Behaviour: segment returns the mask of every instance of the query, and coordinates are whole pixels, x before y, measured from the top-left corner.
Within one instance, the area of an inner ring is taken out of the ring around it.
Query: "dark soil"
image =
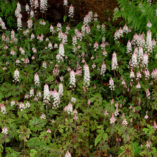
[[[93,11],[93,13],[97,13],[101,22],[103,22],[110,19],[112,17],[114,8],[117,7],[117,3],[116,0],[69,0],[68,3],[73,5],[75,9],[75,14],[74,18],[75,20],[74,24],[76,24],[83,20],[84,16],[90,11]],[[48,8],[47,12],[43,15],[41,14],[39,10],[38,9],[38,14],[37,16],[38,18],[43,17],[50,22],[54,24],[58,23],[59,22],[63,22],[63,18],[65,14],[66,16],[68,12],[68,8],[64,7],[63,4],[63,0],[48,0]],[[19,1],[22,6],[23,22],[25,26],[28,18],[27,12],[26,14],[25,10],[25,4],[30,2],[28,1],[30,0],[19,0]],[[39,1],[40,3],[40,0]]]

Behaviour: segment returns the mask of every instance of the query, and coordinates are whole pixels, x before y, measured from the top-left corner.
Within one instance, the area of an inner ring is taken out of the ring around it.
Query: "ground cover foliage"
[[[115,9],[114,15],[114,19],[123,18],[118,27],[112,26],[112,21],[108,22],[100,23],[97,14],[90,11],[78,25],[74,26],[70,26],[70,21],[74,21],[75,8],[65,0],[63,5],[69,9],[63,20],[67,25],[59,23],[56,26],[43,19],[35,19],[36,9],[42,13],[46,12],[47,2],[41,0],[39,4],[32,1],[25,8],[29,16],[27,23],[27,28],[22,28],[22,19],[20,3],[16,3],[15,12],[17,29],[13,30],[9,30],[4,22],[3,18],[0,18],[1,33],[0,42],[0,156],[11,157],[100,157],[141,157],[153,157],[157,156],[157,71],[157,57],[156,34],[157,32],[154,20],[157,16],[156,5],[146,1],[134,1],[129,3],[130,7],[124,12],[125,5],[127,4],[127,0],[119,0],[119,9]],[[140,10],[142,12],[141,16],[132,16],[132,8],[134,8],[135,15],[139,15]],[[145,13],[149,9],[151,17]]]

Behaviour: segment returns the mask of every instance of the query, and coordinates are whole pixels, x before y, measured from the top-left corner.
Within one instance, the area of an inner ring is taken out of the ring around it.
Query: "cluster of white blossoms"
[[[127,120],[124,118],[122,122],[122,125],[127,126],[128,124]]]
[[[157,80],[157,69],[154,69],[151,74],[152,78],[156,80]]]
[[[88,12],[88,13],[84,18],[84,25],[88,25],[88,22],[89,24],[92,20],[93,16],[93,12],[92,11]]]
[[[11,102],[11,106],[14,106],[15,105],[15,101],[13,99]]]
[[[131,62],[133,67],[136,67],[138,63],[137,60],[137,54],[135,52],[132,54],[132,58]]]
[[[21,47],[20,46],[19,50],[23,56],[25,54],[25,50]]]
[[[28,102],[25,103],[25,108],[29,108],[30,107],[30,103]]]
[[[91,29],[89,25],[85,24],[83,26],[82,24],[81,30],[83,35],[85,35],[85,33],[89,34],[91,31]]]
[[[59,48],[59,52],[56,56],[57,61],[59,62],[63,61],[64,54],[65,52],[63,43],[60,43]]]
[[[132,41],[132,45],[136,47],[134,47],[134,52],[133,52],[131,61],[130,62],[130,69],[131,67],[130,75],[131,81],[134,77],[138,81],[136,85],[137,90],[138,89],[141,89],[140,80],[142,77],[143,74],[145,78],[147,81],[150,77],[150,73],[148,69],[149,58],[150,54],[152,51],[153,47],[156,43],[153,39],[152,41],[151,32],[152,31],[148,30],[146,38],[146,41],[145,38],[144,33],[139,35],[135,34]],[[134,68],[138,68],[139,71],[136,73],[136,77],[134,71]],[[150,28],[152,24],[150,23],[148,23],[147,26],[148,27]],[[127,52],[130,52],[131,48],[129,51],[127,46]],[[152,73],[154,74],[155,68]],[[132,87],[132,82],[131,85]]]
[[[137,80],[141,78],[141,74],[139,70],[136,74],[136,78]]]
[[[117,30],[114,35],[114,39],[117,40],[121,38],[122,36],[123,38],[123,34],[126,33],[126,34],[130,32],[131,32],[131,28],[130,30],[127,25],[124,25],[124,27]]]
[[[77,43],[77,38],[75,34],[72,39],[72,43],[74,47]],[[74,52],[75,52],[75,51],[74,50]]]
[[[25,103],[21,102],[17,102],[18,106],[21,112],[22,111],[25,109],[30,108],[30,103],[28,102]]]
[[[76,98],[72,97],[71,100],[72,103],[76,103]]]
[[[34,16],[34,12],[35,11],[31,10],[29,16],[30,14],[30,18],[33,18]]]
[[[69,151],[67,151],[65,155],[65,157],[71,157],[71,155]]]
[[[137,52],[138,52],[137,59],[138,57],[138,62],[141,62],[143,59],[143,48],[141,47],[140,46]]]
[[[45,103],[49,103],[50,102],[50,98],[53,98],[53,104],[52,108],[56,109],[59,105],[60,104],[60,100],[63,95],[63,85],[61,82],[59,85],[58,93],[56,90],[52,91],[52,89],[50,92],[49,87],[46,83],[46,85],[44,85],[44,96],[43,100]]]
[[[67,34],[60,31],[58,34],[58,37],[59,39],[62,43],[63,44],[67,43],[67,38],[68,40]]]
[[[54,30],[54,28],[51,24],[50,27],[50,32],[52,33],[56,32]]]
[[[58,44],[56,42],[54,45],[55,50],[56,49],[58,48]]]
[[[131,79],[135,78],[135,75],[133,70],[131,69],[130,73],[130,77]]]
[[[131,31],[126,24],[125,24],[123,28],[123,33],[127,33],[126,34],[130,32]]]
[[[68,6],[68,0],[64,0],[63,3],[64,6]]]
[[[149,61],[149,57],[151,54],[156,44],[156,40],[152,39],[152,33],[149,28],[153,27],[152,26],[152,25],[149,21],[147,24],[148,30],[146,36],[144,33],[140,34],[135,33],[131,42],[130,43],[130,39],[128,42],[126,48],[128,55],[130,56],[131,53],[131,58],[129,62],[130,70],[130,76],[131,80],[130,85],[133,86],[133,79],[136,79],[137,83],[135,86],[137,89],[141,89],[141,85],[140,81],[143,75],[147,81],[148,80],[150,79],[150,72],[148,68]],[[157,70],[153,68],[151,76],[153,79],[157,79]],[[135,76],[135,72],[136,70],[136,74]],[[134,51],[133,49],[134,47]],[[137,70],[138,68],[138,72]]]
[[[30,4],[33,9],[34,6],[34,0],[30,0]]]
[[[146,45],[148,52],[152,52],[153,47],[152,38],[152,34],[150,30],[147,31]]]
[[[64,96],[63,95],[64,89],[63,88],[63,84],[61,83],[59,84],[59,88],[58,92],[60,97]]]
[[[73,112],[73,107],[71,103],[70,104],[70,101],[68,105],[64,107],[64,111],[65,111],[69,114]]]
[[[43,112],[42,115],[39,117],[42,119],[46,119],[46,116]]]
[[[14,72],[14,80],[15,82],[19,82],[20,74],[17,68]]]
[[[127,46],[127,53],[130,53],[132,50],[132,46],[130,41],[128,41]]]
[[[94,21],[98,21],[98,15],[95,11],[93,18]]]
[[[101,71],[100,73],[103,77],[105,75],[106,69],[106,65],[103,61],[103,64],[101,66]]]
[[[2,133],[6,135],[8,134],[8,130],[6,126],[2,128]]]
[[[33,24],[33,23],[32,19],[28,19],[27,24],[27,26],[30,30],[32,28]]]
[[[39,6],[38,0],[34,0],[34,7],[36,10]]]
[[[53,49],[53,46],[51,42],[49,42],[48,45],[48,49],[51,49],[49,50]]]
[[[150,73],[148,69],[147,68],[144,72],[145,78],[148,79],[150,78]]]
[[[18,104],[20,111],[24,111],[23,110],[25,107],[24,103],[22,102],[18,103]]]
[[[27,4],[26,3],[25,8],[26,12],[29,13],[30,9],[29,5]]]
[[[18,29],[21,29],[22,27],[22,20],[21,7],[20,3],[18,1],[17,6],[17,7],[15,11],[15,15],[17,19],[17,25]]]
[[[1,17],[0,18],[0,27],[5,30],[6,30],[6,27],[4,22],[3,21]]]
[[[46,83],[44,86],[44,96],[43,99],[45,103],[46,101],[46,103],[50,101],[50,94],[49,87]]]
[[[149,100],[150,98],[150,92],[148,88],[146,91],[146,95]]]
[[[28,4],[26,4],[25,8],[28,14],[30,13],[30,16],[33,17],[34,17],[34,10],[36,12],[39,7],[41,13],[45,13],[47,11],[48,7],[48,0],[30,0],[30,8]]]
[[[51,92],[51,95],[53,99],[53,108],[57,108],[59,106],[60,102],[60,97],[59,92],[58,92],[54,90],[54,91]]]
[[[38,73],[35,73],[34,78],[34,82],[36,86],[39,86],[40,85],[40,81]]]
[[[61,23],[57,23],[57,30],[58,32],[62,31],[62,24]]]
[[[15,38],[15,31],[13,29],[11,32],[11,40],[14,40]]]
[[[84,66],[84,84],[87,88],[90,84],[90,74],[89,67],[86,63]]]
[[[94,51],[98,51],[97,50],[99,47],[98,43],[96,41],[94,44]]]
[[[37,50],[34,46],[32,49],[33,53],[37,53]],[[33,35],[32,33],[31,37]]]
[[[114,35],[114,39],[116,40],[123,36],[123,31],[121,27],[120,29],[116,31]]]
[[[123,81],[121,82],[124,88],[128,88],[127,87],[125,80],[121,80]]]
[[[114,52],[112,56],[112,70],[116,70],[118,66],[117,60],[117,56],[115,52]]]
[[[110,78],[109,83],[109,87],[111,91],[115,89],[114,82],[112,78]]]
[[[42,65],[42,67],[46,69],[47,68],[47,64],[45,60]]]
[[[137,32],[133,37],[132,42],[131,40],[132,44],[133,45],[137,45],[139,47],[144,47],[145,46],[145,42],[144,35],[143,34],[139,34],[138,36]]]
[[[8,113],[6,111],[6,108],[4,104],[0,104],[0,108],[2,113],[4,114]]]
[[[142,62],[143,66],[148,67],[149,58],[147,53],[144,53]]]
[[[137,89],[140,89],[141,87],[140,83],[138,82],[136,86]]]
[[[17,25],[18,29],[21,29],[22,27],[22,15],[20,14],[17,19]]]
[[[48,4],[47,0],[40,0],[40,11],[43,13],[45,13],[46,9],[47,11]]]
[[[31,87],[29,96],[32,97],[34,96],[34,89],[35,88]]]
[[[77,87],[76,86],[76,81],[75,77],[75,73],[72,69],[72,71],[70,71],[70,83],[69,83],[71,88]]]
[[[114,124],[116,120],[115,116],[114,115],[113,113],[110,119],[110,124]]]
[[[69,8],[69,17],[73,18],[74,16],[74,8],[72,4],[71,4]]]
[[[114,113],[115,116],[118,116],[119,115],[118,104],[117,102],[115,105],[116,109]]]
[[[15,16],[18,17],[21,12],[21,6],[19,2],[18,1],[17,6],[15,12]]]

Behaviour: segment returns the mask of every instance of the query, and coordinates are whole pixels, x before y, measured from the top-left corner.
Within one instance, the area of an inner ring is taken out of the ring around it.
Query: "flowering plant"
[[[157,155],[157,137],[155,136],[157,129],[157,121],[156,117],[157,103],[156,95],[157,83],[157,50],[155,34],[151,30],[153,24],[149,23],[145,25],[145,31],[141,34],[138,28],[137,31],[126,25],[118,29],[111,27],[108,23],[102,24],[98,21],[98,16],[91,11],[87,14],[82,22],[74,27],[58,23],[56,26],[51,24],[43,19],[35,20],[30,12],[27,28],[23,28],[21,24],[20,7],[19,2],[15,13],[17,18],[17,30],[9,31],[2,18],[0,22],[0,26],[4,33],[0,37],[0,117],[0,156],[20,156],[43,157],[51,156],[58,157],[62,156],[69,157],[74,156],[78,157],[101,156],[140,156],[147,157]],[[47,1],[42,1],[43,6],[42,11],[46,11]],[[73,18],[74,11],[71,7],[69,17]],[[69,5],[66,1],[63,2],[66,7]],[[27,11],[30,6],[26,6]]]

